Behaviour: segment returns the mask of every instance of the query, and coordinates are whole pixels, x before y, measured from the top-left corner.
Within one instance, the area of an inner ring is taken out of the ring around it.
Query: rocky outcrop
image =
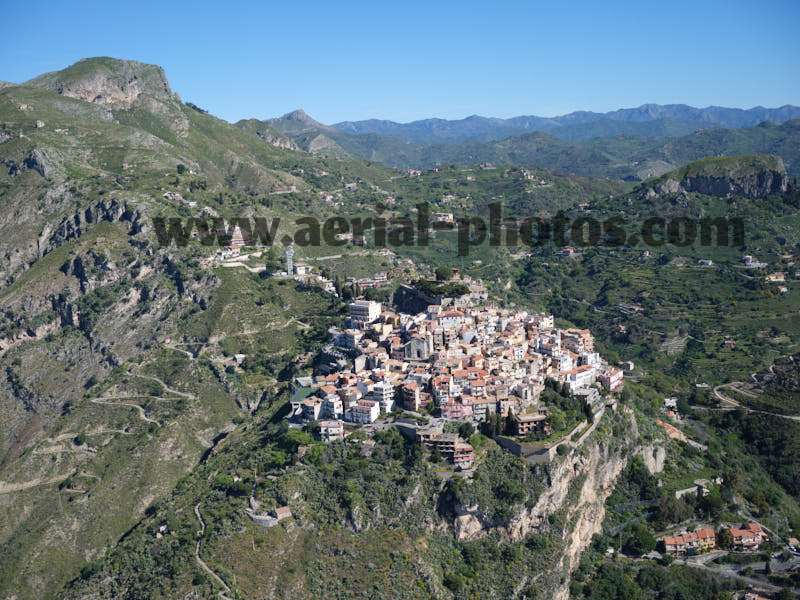
[[[147,97],[163,102],[177,98],[170,88],[162,67],[128,60],[118,60],[110,58],[90,58],[78,62],[62,71],[46,74],[29,81],[28,84],[49,89],[61,95],[117,109],[129,109]]]
[[[742,196],[755,199],[788,192],[790,188],[790,182],[782,158],[771,156],[764,157],[731,157],[703,160],[668,174],[653,183],[645,192],[646,198],[652,198],[657,195],[687,193],[695,193],[723,198]]]
[[[299,146],[294,141],[289,138],[272,131],[266,130],[258,130],[254,133],[261,139],[273,147],[291,150],[300,150]]]
[[[736,178],[706,176],[688,177],[681,182],[681,187],[687,191],[720,197],[743,196],[751,198],[762,198],[770,195],[786,193],[789,188],[789,181],[784,168],[783,171],[764,170],[759,172]]]
[[[142,216],[139,210],[129,206],[127,202],[114,199],[102,200],[95,204],[75,213],[62,221],[52,232],[49,227],[45,227],[39,239],[40,255],[48,253],[61,245],[66,241],[80,237],[88,226],[102,221],[127,223],[130,235],[138,234],[142,229]]]
[[[133,109],[141,109],[159,117],[164,125],[183,138],[188,133],[189,121],[179,97],[172,91],[162,67],[128,60],[121,60],[105,57],[83,59],[61,71],[44,74],[25,84],[47,89],[60,95],[100,106],[110,111],[127,111]]]
[[[43,177],[51,177],[57,169],[58,161],[56,154],[53,150],[39,149],[33,149],[27,156],[24,161],[24,167],[34,171]]]
[[[323,134],[319,134],[311,138],[307,143],[307,151],[313,154],[331,150],[338,151],[342,151],[341,147],[331,138]]]

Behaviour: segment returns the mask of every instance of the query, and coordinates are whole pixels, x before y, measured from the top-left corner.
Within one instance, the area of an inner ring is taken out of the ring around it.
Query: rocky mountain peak
[[[268,123],[283,133],[297,133],[305,131],[314,130],[322,131],[332,129],[327,126],[317,121],[310,116],[302,109],[297,109],[278,118],[270,119]]]

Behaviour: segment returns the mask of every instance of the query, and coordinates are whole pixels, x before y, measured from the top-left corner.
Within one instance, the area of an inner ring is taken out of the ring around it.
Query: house
[[[311,421],[318,419],[320,415],[322,407],[322,399],[311,397],[302,401],[301,406],[301,415],[304,420]]]
[[[595,382],[596,374],[594,367],[590,365],[582,365],[567,371],[565,382],[571,392],[589,386]]]
[[[334,393],[325,396],[322,403],[322,407],[320,413],[321,416],[337,419],[342,417],[344,410],[343,400],[338,394]],[[323,386],[326,387],[334,387],[332,386]]]
[[[597,379],[605,389],[611,392],[615,392],[621,389],[623,385],[623,371],[618,368],[609,366],[598,375]],[[631,371],[633,368],[633,363],[630,363]]]
[[[285,506],[283,507],[276,507],[273,512],[275,518],[279,521],[281,521],[292,517],[292,513],[290,507]]]
[[[421,394],[422,393],[418,383],[412,381],[404,384],[401,390],[401,396],[404,410],[415,411],[419,410],[420,406]]]
[[[236,225],[233,230],[229,244],[229,248],[231,252],[235,255],[239,255],[241,250],[246,244],[246,243],[239,225]]]
[[[433,213],[432,218],[433,216],[433,223],[451,224],[455,223],[454,222],[454,217],[453,213],[445,213]]]
[[[340,441],[344,439],[344,425],[342,421],[338,420],[325,420],[319,422],[320,430],[320,438],[324,441],[328,443],[335,441]]]
[[[551,430],[547,414],[541,413],[516,415],[512,412],[510,415],[512,422],[512,429],[515,435],[524,436],[534,433],[538,433],[548,435]]]
[[[757,551],[762,543],[769,538],[766,534],[760,524],[751,521],[742,528],[732,527],[729,529],[732,539],[734,548],[741,551]]]
[[[766,276],[766,282],[772,282],[781,283],[786,281],[786,277],[785,272],[777,272],[771,273]]]
[[[467,469],[471,467],[474,461],[474,449],[470,444],[463,442],[458,442],[454,445],[452,460],[454,466],[460,470]]]
[[[472,405],[459,402],[453,400],[440,404],[440,412],[442,417],[446,419],[459,420],[471,418],[473,414]]]
[[[701,528],[693,532],[689,532],[673,536],[665,537],[663,540],[665,551],[668,555],[677,556],[694,555],[709,551],[716,547],[716,536],[714,530],[710,528]]]
[[[374,385],[369,397],[373,401],[378,403],[382,412],[387,413],[391,412],[394,404],[394,388],[392,384],[384,381],[380,381]]]
[[[766,267],[767,263],[759,261],[750,255],[745,255],[741,258],[744,264],[746,268],[758,269]]]
[[[355,423],[364,424],[374,423],[378,418],[380,414],[380,407],[379,403],[367,400],[359,400],[345,412],[345,417],[347,420]]]

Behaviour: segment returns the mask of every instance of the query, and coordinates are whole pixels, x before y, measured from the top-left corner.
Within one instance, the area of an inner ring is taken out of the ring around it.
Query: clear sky
[[[296,1],[247,3],[197,0],[183,5],[169,0],[132,2],[59,1],[25,2],[1,0],[3,32],[0,38],[0,80],[19,82],[90,56],[113,56],[163,65],[173,88],[183,97],[226,119],[274,117],[299,107],[324,123],[380,117],[404,122],[425,117],[459,118],[473,114],[507,117],[525,114],[551,116],[577,110],[605,111],[650,102],[744,107],[800,104],[800,0],[769,0],[596,2],[400,1],[396,2]]]

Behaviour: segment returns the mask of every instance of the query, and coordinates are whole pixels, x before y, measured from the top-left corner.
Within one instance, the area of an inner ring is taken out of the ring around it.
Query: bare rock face
[[[106,58],[94,58],[80,61],[64,70],[46,74],[31,80],[28,84],[49,89],[61,95],[97,104],[105,105],[115,109],[131,109],[135,104],[144,102],[147,97],[163,102],[173,101],[177,98],[170,88],[163,70],[157,66],[131,61]]]
[[[340,148],[336,142],[324,134],[320,134],[313,137],[308,143],[307,147],[309,153],[317,153],[329,150],[339,150]]]
[[[660,195],[695,193],[724,198],[739,196],[755,199],[788,192],[790,188],[790,182],[782,159],[776,156],[765,155],[761,156],[727,157],[710,158],[690,164],[660,178],[644,190],[644,197],[650,199]]]
[[[100,106],[110,111],[123,111],[138,109],[151,113],[161,118],[166,126],[182,138],[187,134],[189,126],[188,118],[183,111],[180,98],[171,89],[162,67],[133,61],[100,57],[82,60],[60,71],[45,74],[29,81],[25,84],[47,89],[60,95]]]
[[[665,446],[657,445],[643,447],[639,450],[638,454],[642,459],[649,472],[654,475],[662,472],[663,471],[666,459],[666,451]]]
[[[764,170],[739,177],[720,177],[706,176],[688,177],[681,182],[681,187],[687,191],[720,197],[743,196],[751,198],[762,198],[770,195],[786,193],[789,188],[789,181],[785,169],[777,170]]]
[[[27,156],[24,161],[25,168],[32,170],[36,172],[43,177],[51,177],[58,168],[58,160],[53,150],[39,149],[33,149]]]
[[[468,513],[466,514],[457,516],[454,521],[454,531],[455,535],[458,540],[468,540],[478,538],[483,531],[483,525],[476,515]]]
[[[605,503],[631,456],[641,455],[650,471],[655,473],[663,469],[666,453],[663,447],[656,445],[642,446],[635,418],[631,412],[623,410],[621,417],[626,423],[626,437],[613,443],[589,436],[580,450],[574,451],[550,465],[550,484],[533,506],[522,511],[503,526],[486,522],[478,507],[461,507],[453,523],[454,533],[458,540],[475,540],[493,531],[510,540],[520,540],[531,534],[549,527],[549,517],[561,510],[566,510],[566,521],[572,524],[565,536],[565,544],[559,560],[559,570],[565,575],[560,586],[552,591],[552,597],[561,600],[569,599],[568,576],[577,568],[582,552],[590,543],[593,536],[600,531],[605,515]]]
[[[268,144],[277,148],[292,150],[299,150],[299,148],[295,142],[289,138],[280,135],[263,132],[262,134],[256,134]]]

